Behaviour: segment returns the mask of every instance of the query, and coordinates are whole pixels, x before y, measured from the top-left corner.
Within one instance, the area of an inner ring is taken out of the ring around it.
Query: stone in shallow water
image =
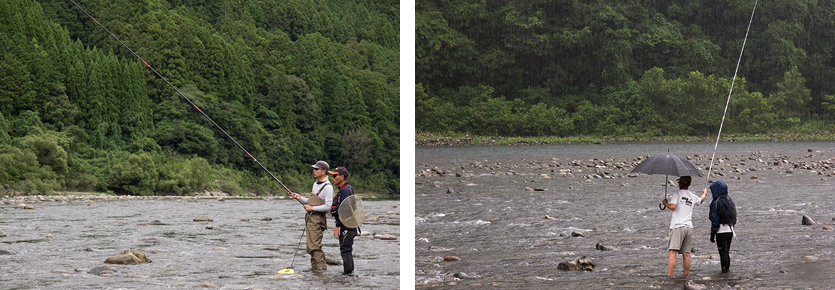
[[[145,256],[144,252],[138,249],[128,249],[122,251],[119,255],[108,257],[105,261],[105,263],[112,264],[127,264],[132,265],[137,264],[148,263],[153,262]]]
[[[707,289],[706,285],[694,282],[695,281],[689,280],[685,283],[685,285],[684,289],[689,290],[702,290]]]
[[[389,234],[384,234],[386,235],[383,235],[378,239],[383,240],[397,240],[397,237],[394,236]]]
[[[805,215],[803,215],[802,218],[802,225],[813,225],[815,224],[814,220],[812,220],[809,216]]]
[[[805,255],[807,256],[803,256],[802,258],[812,261],[817,261],[819,258],[815,256],[809,255]]]
[[[444,261],[461,261],[461,258],[454,256],[445,256],[444,259]]]
[[[212,221],[213,221],[212,219],[207,216],[198,216],[193,219],[193,221],[197,222]]]
[[[336,259],[331,257],[327,257],[327,255],[325,258],[326,264],[331,265],[341,265],[343,264],[342,261]]]
[[[612,251],[616,248],[610,245],[606,245],[598,243],[597,243],[595,247],[597,250],[606,251]]]
[[[98,266],[100,267],[96,267],[88,271],[88,274],[96,275],[100,275],[103,273],[107,272],[108,273],[112,273],[116,271],[106,266]]]
[[[593,261],[587,255],[582,257],[574,260],[562,262],[558,264],[558,269],[565,271],[592,271],[595,267]]]

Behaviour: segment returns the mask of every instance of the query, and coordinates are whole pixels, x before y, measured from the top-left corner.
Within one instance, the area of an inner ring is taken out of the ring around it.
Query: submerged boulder
[[[383,240],[397,240],[397,237],[394,236],[389,234],[384,234],[378,239]]]
[[[456,256],[446,256],[442,259],[445,261],[461,261],[461,258],[460,258]]]
[[[691,280],[688,280],[685,284],[685,285],[684,289],[689,290],[703,290],[707,289],[707,286],[703,284],[698,283]]]
[[[153,262],[145,256],[144,252],[138,249],[128,249],[123,251],[119,254],[114,256],[108,257],[105,261],[105,263],[112,264],[123,264],[132,265],[137,264],[148,263]]]
[[[814,220],[812,220],[809,216],[805,215],[803,215],[802,218],[802,225],[813,225],[815,224]]]
[[[615,247],[610,245],[606,245],[598,243],[597,243],[595,247],[597,250],[606,251],[614,251],[615,249]]]
[[[331,257],[326,256],[325,258],[326,264],[331,265],[341,265],[343,264],[342,261],[339,260]]]
[[[558,269],[565,271],[594,271],[595,266],[592,260],[586,256],[582,257],[574,260],[562,262],[558,264]]]
[[[98,266],[100,267],[96,267],[88,271],[88,274],[96,275],[100,275],[105,274],[116,272],[115,270],[110,268],[106,266]]]
[[[194,218],[193,221],[198,222],[213,221],[212,219],[207,216],[198,216]]]

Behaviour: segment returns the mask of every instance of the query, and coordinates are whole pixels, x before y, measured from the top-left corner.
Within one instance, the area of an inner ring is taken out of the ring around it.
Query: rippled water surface
[[[0,238],[0,250],[10,251],[13,255],[0,255],[0,289],[133,289],[196,288],[201,285],[222,289],[393,289],[399,288],[399,240],[379,240],[381,234],[390,234],[399,237],[399,201],[364,200],[366,213],[373,218],[360,227],[368,236],[356,237],[354,245],[354,256],[357,276],[342,276],[342,266],[329,266],[327,272],[321,275],[311,273],[309,258],[302,243],[298,256],[292,261],[304,227],[303,210],[295,200],[229,199],[222,201],[203,199],[198,200],[143,200],[95,202],[74,201],[69,203],[49,202],[32,204],[36,209],[20,209],[18,204],[0,206],[0,229],[8,235]],[[129,248],[142,249],[153,262],[139,265],[106,265],[103,260]],[[327,230],[323,244],[326,256],[341,260],[338,242]],[[86,272],[98,266],[106,266],[116,270],[108,277],[93,275]],[[294,264],[295,275],[277,275],[277,271],[288,267]],[[193,222],[194,218],[203,215],[213,218],[212,222]],[[329,217],[328,226],[333,227],[333,219]]]
[[[719,144],[713,171],[723,175],[709,178],[725,180],[738,209],[737,235],[731,246],[731,273],[721,274],[716,246],[708,241],[710,224],[707,218],[710,193],[702,206],[697,206],[693,214],[695,241],[690,276],[682,277],[682,258],[678,257],[674,278],[666,278],[667,254],[666,246],[671,211],[658,208],[665,191],[663,175],[628,177],[638,157],[669,152],[688,157],[707,174],[714,143],[624,144],[416,148],[416,287],[548,288],[593,289],[644,288],[681,289],[687,280],[693,280],[711,289],[786,289],[832,289],[835,284],[835,231],[825,230],[824,226],[835,226],[835,167],[835,142],[726,142]],[[568,272],[557,270],[558,263],[582,257],[591,256],[597,268],[590,272]],[[690,189],[696,193],[705,187],[705,178],[695,178]],[[800,225],[803,214],[812,217],[818,224],[810,226]],[[598,243],[616,247],[614,251],[595,250]],[[443,256],[460,256],[461,262],[444,262]],[[570,237],[571,231],[581,231],[586,237]],[[464,273],[468,279],[453,278],[454,273]],[[576,159],[581,165],[570,165]]]

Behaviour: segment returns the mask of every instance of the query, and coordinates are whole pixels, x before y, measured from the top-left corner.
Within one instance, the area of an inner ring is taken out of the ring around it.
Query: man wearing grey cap
[[[327,270],[327,266],[322,248],[323,231],[327,230],[326,215],[330,210],[330,206],[333,198],[333,188],[329,182],[328,175],[329,165],[324,161],[318,161],[314,164],[310,166],[313,168],[313,175],[316,181],[313,185],[310,198],[303,197],[296,193],[291,193],[292,197],[305,203],[304,207],[307,212],[305,216],[307,235],[307,251],[311,256],[311,266],[312,270],[318,272]]]

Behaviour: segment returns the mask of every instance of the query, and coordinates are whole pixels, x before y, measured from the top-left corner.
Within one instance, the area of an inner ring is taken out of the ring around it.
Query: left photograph
[[[392,289],[400,286],[400,5],[398,1],[275,0],[257,1],[198,1],[9,0],[0,3],[0,203],[0,289],[230,288],[237,289],[315,288],[359,288]]]

